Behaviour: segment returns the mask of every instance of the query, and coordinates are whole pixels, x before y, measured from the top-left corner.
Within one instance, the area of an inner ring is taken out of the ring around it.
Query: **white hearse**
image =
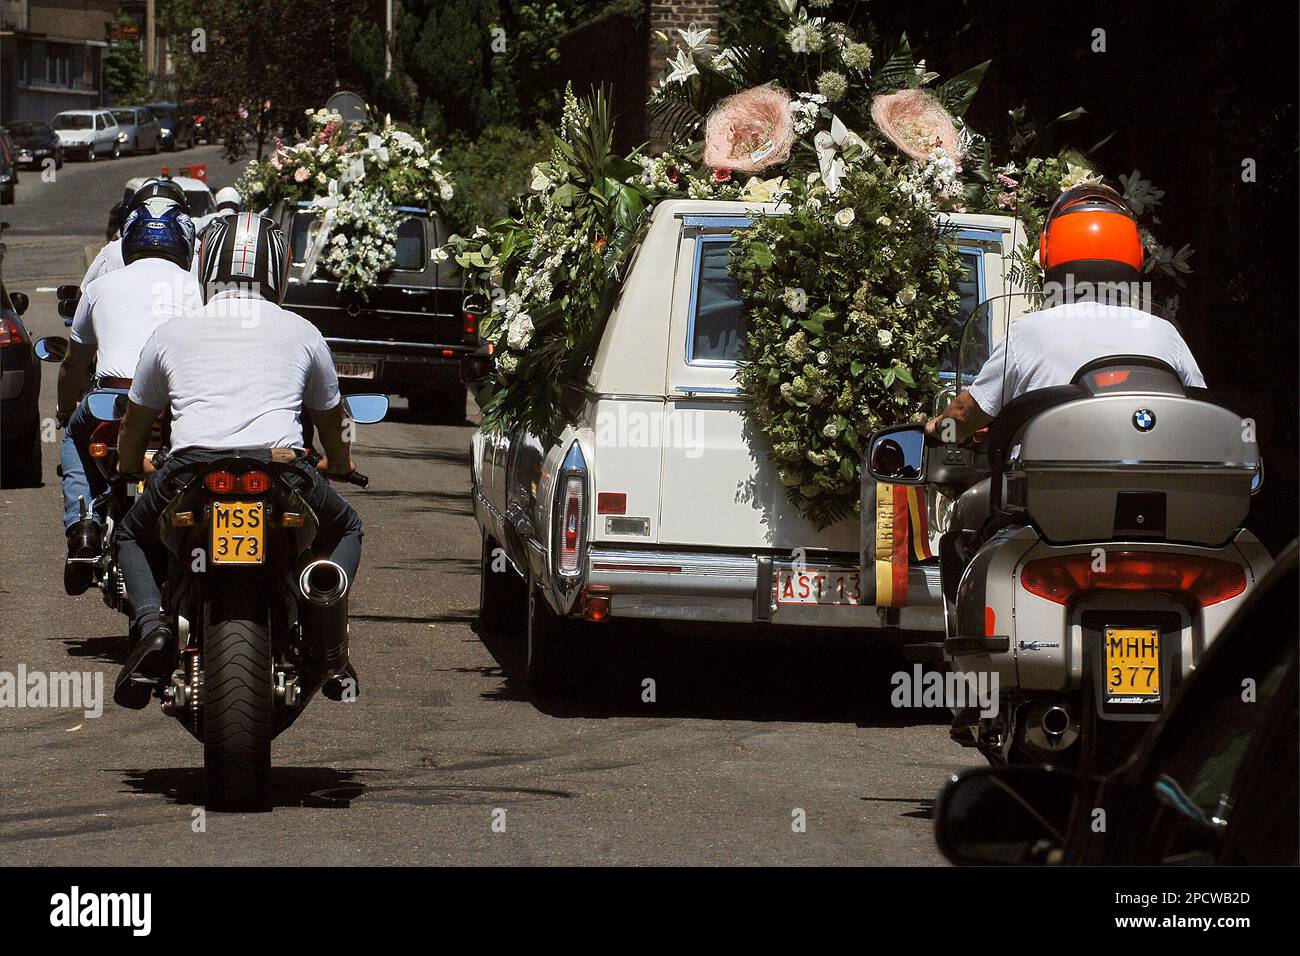
[[[885,610],[859,604],[860,528],[856,516],[819,531],[789,503],[763,438],[748,427],[734,370],[746,333],[744,310],[727,266],[733,231],[757,216],[782,214],[780,205],[675,199],[657,205],[647,234],[634,256],[583,388],[573,388],[564,427],[554,443],[526,431],[474,434],[471,457],[472,505],[482,533],[481,618],[488,629],[505,628],[526,610],[526,678],[541,691],[571,688],[584,639],[613,619],[638,617],[709,625],[719,622],[861,628],[866,635],[889,626],[943,633],[943,604],[937,561],[911,565],[907,607]],[[965,267],[960,314],[953,315],[954,346],[967,315],[983,300],[1010,291],[1010,256],[1025,234],[1012,217],[953,215]],[[931,498],[931,535],[936,541],[947,509]]]

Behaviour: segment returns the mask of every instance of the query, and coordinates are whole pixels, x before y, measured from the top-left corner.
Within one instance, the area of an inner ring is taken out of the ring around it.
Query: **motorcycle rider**
[[[99,251],[84,275],[79,287],[83,295],[91,282],[103,275],[125,266],[121,237],[127,219],[132,212],[151,199],[170,198],[188,215],[188,200],[183,189],[172,180],[165,178],[152,178],[143,183],[129,199],[115,207],[119,238],[111,238]]]
[[[215,195],[216,209],[212,214],[195,219],[196,233],[200,235],[209,224],[219,218],[226,217],[240,212],[243,204],[242,196],[234,186],[226,186],[219,190]]]
[[[1050,302],[1062,298],[1062,304],[1019,316],[1011,324],[1004,340],[997,343],[974,382],[926,425],[926,435],[949,442],[961,442],[994,420],[1005,403],[1027,391],[1068,384],[1087,362],[1109,355],[1145,355],[1163,360],[1176,370],[1185,387],[1204,387],[1204,379],[1188,347],[1170,322],[1122,304],[1107,303],[1098,291],[1120,292],[1120,302],[1128,301],[1124,290],[1140,282],[1144,251],[1134,218],[1115,190],[1100,184],[1087,184],[1064,191],[1047,214],[1040,238],[1039,259],[1044,272],[1044,290]]]
[[[142,351],[118,438],[119,472],[127,476],[154,469],[143,457],[150,425],[164,409],[171,409],[172,454],[125,517],[119,532],[119,556],[140,639],[117,679],[113,696],[120,704],[137,709],[148,704],[149,687],[131,679],[145,661],[175,638],[161,611],[160,591],[149,562],[149,552],[159,553],[158,519],[168,502],[166,477],[178,469],[224,456],[232,449],[288,449],[302,446],[301,414],[308,408],[315,421],[326,454],[315,468],[301,458],[295,466],[310,482],[306,497],[319,522],[317,544],[354,582],[361,555],[362,521],[353,507],[326,482],[326,475],[345,476],[355,470],[345,426],[345,412],[330,350],[319,331],[303,318],[280,307],[286,288],[290,259],[286,238],[274,221],[248,212],[211,223],[199,250],[199,267],[206,304],[198,311],[159,326]],[[350,663],[343,671],[355,681]]]
[[[92,281],[81,298],[71,326],[69,348],[59,370],[57,421],[66,429],[60,458],[68,558],[93,558],[100,552],[102,516],[88,510],[95,497],[106,489],[106,482],[90,456],[91,435],[98,424],[80,399],[93,383],[105,388],[129,389],[141,348],[158,325],[202,304],[200,290],[190,270],[194,249],[193,223],[183,207],[163,189],[140,201],[127,217],[121,242],[124,265]],[[89,563],[65,563],[65,589],[69,595],[83,594],[93,579],[93,570]]]

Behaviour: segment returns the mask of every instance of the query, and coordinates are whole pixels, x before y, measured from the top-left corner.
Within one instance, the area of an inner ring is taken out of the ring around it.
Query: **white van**
[[[855,516],[819,531],[792,506],[768,456],[767,440],[749,429],[735,375],[736,360],[745,339],[744,313],[727,265],[733,230],[748,225],[754,216],[782,214],[783,206],[702,200],[673,200],[658,204],[606,327],[585,387],[572,393],[572,411],[555,443],[526,432],[474,434],[471,459],[473,508],[482,532],[481,613],[486,627],[502,627],[527,607],[527,677],[539,689],[564,687],[585,637],[615,618],[646,618],[697,623],[732,622],[874,629],[897,627],[943,633],[943,605],[937,560],[910,567],[908,606],[882,614],[856,601],[861,564],[859,521]],[[978,302],[1010,290],[1009,258],[1025,231],[1009,216],[953,215],[964,263],[961,313],[953,316],[954,340]],[[935,541],[946,516],[931,498],[931,535]]]

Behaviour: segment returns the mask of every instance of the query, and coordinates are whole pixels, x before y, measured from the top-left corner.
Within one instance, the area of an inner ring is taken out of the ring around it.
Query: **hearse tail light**
[[[626,515],[627,493],[599,492],[597,498],[597,513],[604,515]]]
[[[589,587],[583,592],[582,599],[583,616],[585,620],[593,622],[602,622],[610,616],[611,608],[611,594],[608,588]]]
[[[557,525],[555,531],[555,566],[558,574],[564,578],[577,578],[581,573],[586,537],[587,504],[586,500],[588,475],[585,459],[576,442],[569,452],[560,471],[557,503]]]
[[[1095,592],[1162,592],[1185,597],[1198,607],[1204,607],[1232,599],[1245,591],[1247,582],[1244,570],[1237,564],[1224,560],[1185,554],[1150,552],[1123,552],[1104,555],[1104,563],[1089,552],[1029,561],[1021,571],[1021,584],[1031,593],[1057,604],[1068,605],[1084,594]]]

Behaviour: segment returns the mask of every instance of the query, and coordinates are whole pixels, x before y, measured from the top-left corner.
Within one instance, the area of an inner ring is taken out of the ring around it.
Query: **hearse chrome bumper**
[[[713,622],[758,623],[823,627],[881,628],[883,618],[876,607],[851,604],[801,604],[778,601],[778,584],[782,570],[789,571],[796,566],[789,557],[724,553],[604,549],[594,544],[587,554],[586,588],[589,592],[609,594],[611,617]],[[937,564],[912,566],[909,570],[909,605],[900,609],[895,624],[904,629],[943,631],[942,595]],[[810,559],[815,567],[829,565],[835,569],[828,577],[857,574],[850,556],[828,560]]]

